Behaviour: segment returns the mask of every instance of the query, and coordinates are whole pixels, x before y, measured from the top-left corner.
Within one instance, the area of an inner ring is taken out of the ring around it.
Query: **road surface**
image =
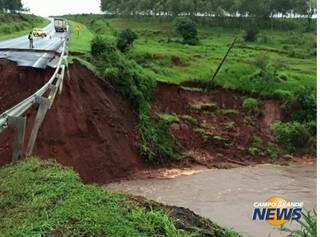
[[[29,44],[28,35],[27,35],[13,39],[2,41],[0,41],[0,59],[7,59],[16,62],[20,66],[24,66],[44,69],[48,66],[55,67],[58,60],[58,55],[53,51],[59,52],[64,41],[66,37],[66,33],[56,33],[54,29],[53,20],[49,19],[51,20],[50,24],[43,28],[48,34],[48,36],[44,38],[34,38],[34,52],[28,51],[22,51],[29,49]],[[36,52],[36,50],[46,50],[44,51]]]

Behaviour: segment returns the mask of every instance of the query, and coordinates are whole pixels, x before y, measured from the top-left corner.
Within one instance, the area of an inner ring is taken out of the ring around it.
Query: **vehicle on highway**
[[[33,29],[32,33],[34,37],[39,37],[43,38],[47,37],[47,32],[41,29],[37,28]]]
[[[65,20],[61,18],[56,18],[54,19],[54,23],[55,31],[58,32],[66,32],[67,30],[67,25],[66,20]]]

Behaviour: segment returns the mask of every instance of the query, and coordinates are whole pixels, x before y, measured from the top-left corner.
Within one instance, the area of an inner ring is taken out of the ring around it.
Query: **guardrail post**
[[[13,148],[12,157],[12,162],[15,162],[22,158],[23,154],[23,147],[25,135],[26,121],[26,117],[16,117],[8,116],[8,125],[9,127],[14,129],[15,131],[15,140],[14,140],[12,148]]]
[[[32,154],[35,142],[40,128],[47,112],[50,106],[51,102],[49,99],[41,97],[38,97],[36,102],[40,105],[39,106],[38,111],[36,116],[35,121],[31,134],[28,144],[27,149],[26,155],[29,156]]]
[[[64,77],[65,73],[65,68],[66,68],[64,64],[61,68],[61,74],[59,76],[59,80],[61,80],[59,84],[59,94],[63,93],[62,92],[63,86]]]
[[[52,85],[51,84],[49,88],[50,90],[50,94],[49,92],[48,100],[50,100],[50,104],[49,108],[50,110],[52,106],[55,99],[58,88],[58,86]]]
[[[68,53],[66,53],[66,55],[64,57],[64,63],[66,70],[68,80],[72,79],[70,78],[70,74],[68,60]]]

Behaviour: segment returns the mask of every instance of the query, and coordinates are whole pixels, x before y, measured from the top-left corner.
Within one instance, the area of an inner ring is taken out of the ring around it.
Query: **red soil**
[[[127,101],[113,91],[110,86],[96,78],[94,74],[77,63],[70,66],[71,79],[65,78],[63,93],[57,96],[54,106],[49,111],[41,128],[37,139],[34,154],[44,159],[54,159],[66,166],[74,168],[85,182],[107,183],[119,179],[135,176],[143,170],[152,166],[144,164],[138,155],[138,145],[137,118],[130,105]],[[181,151],[189,158],[181,163],[165,164],[165,167],[185,167],[189,160],[208,167],[229,168],[235,165],[246,165],[271,162],[268,157],[257,157],[249,154],[248,149],[255,135],[261,138],[266,142],[272,142],[273,138],[270,131],[270,125],[276,120],[280,119],[280,105],[274,101],[263,101],[261,107],[265,114],[250,125],[246,122],[246,116],[241,110],[241,100],[242,94],[232,91],[219,89],[209,94],[185,90],[178,86],[165,84],[160,84],[156,93],[153,108],[153,114],[156,118],[156,113],[175,113],[179,115],[190,115],[198,120],[198,125],[191,125],[182,119],[179,123],[171,123],[170,130],[181,146]],[[42,71],[16,67],[14,63],[0,61],[0,70],[2,76],[0,83],[0,113],[24,99],[42,86],[52,74],[52,70]],[[0,135],[0,166],[11,162],[11,146],[13,139],[13,132],[8,129]],[[200,103],[216,103],[219,111],[232,109],[239,112],[236,114],[211,113],[192,108],[189,104],[198,104]],[[36,105],[26,113],[27,123],[26,138],[30,135],[36,111]],[[209,137],[217,137],[225,139],[224,141],[217,139],[203,139],[203,135],[197,129],[209,133]],[[225,124],[233,125],[227,129]]]
[[[71,80],[65,79],[63,93],[58,96],[52,109],[48,112],[43,125],[40,130],[34,151],[35,155],[48,159],[49,158],[57,160],[61,164],[74,168],[86,182],[106,183],[116,179],[126,177],[143,165],[138,156],[137,142],[138,138],[136,127],[137,123],[136,116],[132,110],[128,102],[114,92],[111,87],[96,79],[93,73],[82,67],[78,64],[73,64],[70,68]],[[8,131],[4,134],[0,135],[0,164],[9,163],[11,154],[10,144],[12,140],[12,134]],[[35,109],[27,114],[28,120],[27,138],[31,128],[31,124],[34,119]]]
[[[0,72],[1,76],[0,81],[0,113],[1,113],[10,108],[29,96],[42,87],[45,83],[51,76],[53,74],[53,70],[40,70],[31,68],[17,67],[15,63],[8,61],[4,60],[0,60]]]
[[[198,125],[191,125],[181,119],[179,123],[171,123],[170,130],[181,146],[184,153],[189,157],[198,163],[211,167],[225,168],[231,164],[245,165],[270,162],[269,157],[256,157],[249,154],[248,150],[255,136],[262,138],[265,143],[272,142],[273,137],[271,136],[270,127],[274,121],[280,119],[280,108],[279,104],[273,101],[263,101],[261,108],[265,114],[251,125],[246,122],[246,115],[241,110],[241,100],[242,94],[232,91],[222,89],[218,89],[209,94],[181,89],[183,88],[173,85],[161,84],[156,93],[153,109],[154,117],[158,113],[174,113],[178,115],[190,115],[198,120]],[[219,113],[211,113],[192,108],[191,104],[204,104],[207,103],[215,103],[219,110],[232,110],[237,111],[237,114],[232,114],[226,115]],[[218,137],[218,139],[203,139],[203,135],[195,130],[201,129],[209,134],[209,137]],[[227,129],[226,126],[232,122],[233,126]],[[226,139],[224,141],[218,140],[220,138]]]

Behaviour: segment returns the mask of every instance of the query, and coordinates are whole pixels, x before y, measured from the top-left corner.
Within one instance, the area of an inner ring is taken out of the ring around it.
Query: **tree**
[[[138,37],[136,33],[129,29],[127,29],[119,33],[117,39],[117,44],[116,42],[117,47],[121,52],[125,52],[131,47],[134,42]]]
[[[5,10],[9,10],[11,12],[15,12],[21,10],[22,10],[23,6],[21,0],[3,0],[3,7]]]
[[[130,16],[151,15],[156,16],[177,16],[181,15],[186,16],[195,16],[199,15],[220,17],[224,15],[237,15],[264,18],[268,18],[278,14],[285,16],[291,13],[294,13],[312,18],[316,8],[316,0],[120,0],[101,0],[101,9],[102,11],[117,15]],[[21,0],[12,0],[16,2]],[[3,0],[7,2],[11,0]]]
[[[247,26],[245,33],[244,40],[247,41],[252,42],[256,41],[257,37],[259,33],[259,29],[256,23],[251,23],[251,24]]]
[[[184,18],[178,18],[175,23],[176,33],[181,36],[183,37],[183,42],[187,44],[194,45],[198,43],[198,34],[196,25],[191,19],[183,17]]]

